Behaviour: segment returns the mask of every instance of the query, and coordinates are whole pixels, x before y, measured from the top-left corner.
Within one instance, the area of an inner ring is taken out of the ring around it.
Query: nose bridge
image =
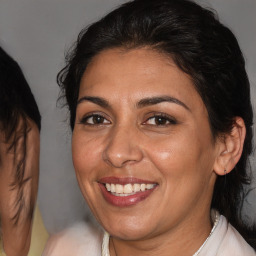
[[[140,146],[138,142],[138,133],[136,127],[133,127],[125,125],[116,125],[112,130],[108,138],[108,142],[103,153],[103,159],[110,164],[115,167],[120,168],[127,164],[137,162],[141,160],[143,156]]]

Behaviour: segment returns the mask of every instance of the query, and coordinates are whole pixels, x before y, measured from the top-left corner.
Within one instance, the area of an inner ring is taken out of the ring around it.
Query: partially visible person
[[[32,227],[34,210],[36,203],[38,187],[39,167],[40,134],[41,122],[41,117],[36,102],[27,82],[18,64],[0,47],[0,222],[1,233],[0,240],[1,242],[0,255],[15,256],[24,256],[29,255],[33,256],[40,255],[47,237],[47,233],[44,228],[40,214],[37,209],[34,221],[40,229],[40,235],[36,226]],[[33,231],[33,239],[38,244],[30,249],[31,237],[32,229]],[[42,241],[39,244],[36,240],[39,234]]]

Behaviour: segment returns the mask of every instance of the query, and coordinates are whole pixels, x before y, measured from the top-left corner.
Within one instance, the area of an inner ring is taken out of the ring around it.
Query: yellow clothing
[[[32,234],[30,248],[28,255],[29,256],[38,256],[42,255],[43,250],[45,246],[46,242],[48,238],[48,234],[44,226],[43,221],[38,207],[37,205],[34,214],[32,230]],[[1,238],[0,241],[1,242],[0,249],[0,256],[6,256],[6,255],[3,250]]]
[[[5,252],[4,254],[3,246],[3,242],[1,238],[1,234],[2,236],[1,232],[0,233],[0,256],[6,256]],[[0,231],[1,231],[1,222],[0,224]]]
[[[2,241],[0,236],[0,256],[5,256],[4,251],[3,253]]]
[[[28,255],[29,256],[37,256],[42,255],[43,250],[45,246],[46,242],[48,238],[48,234],[44,226],[40,211],[39,210],[38,206],[37,206],[34,213],[34,218],[33,222],[32,233],[30,249]]]

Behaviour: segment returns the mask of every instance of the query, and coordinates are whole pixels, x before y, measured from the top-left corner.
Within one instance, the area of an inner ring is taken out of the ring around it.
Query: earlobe
[[[230,133],[224,134],[218,141],[219,146],[218,149],[219,151],[216,159],[214,165],[214,170],[217,175],[224,175],[232,171],[235,166],[239,160],[242,154],[243,148],[246,132],[246,128],[243,119],[240,117],[235,117],[233,127]]]

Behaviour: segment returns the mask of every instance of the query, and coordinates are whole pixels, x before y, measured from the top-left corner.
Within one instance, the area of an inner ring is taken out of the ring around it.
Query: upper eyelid
[[[147,120],[151,118],[157,117],[161,117],[175,121],[176,121],[176,118],[173,116],[163,112],[150,112],[152,113],[148,113],[146,119]]]
[[[80,122],[82,122],[84,120],[94,116],[100,116],[107,120],[111,123],[110,117],[107,115],[101,112],[96,112],[92,111],[92,112],[87,113],[83,115],[82,116],[82,117],[77,120]]]
[[[155,115],[153,116],[148,118],[147,120],[149,120],[155,118],[163,118],[169,121],[176,121],[172,118],[170,118],[166,116],[159,115]]]
[[[79,115],[83,117],[81,118],[85,117],[94,116],[92,115],[97,115],[101,116],[105,118],[109,118],[109,116],[101,111],[91,111],[84,114]]]
[[[165,127],[170,125],[174,125],[178,124],[178,123],[177,119],[167,114],[163,113],[156,113],[152,115],[145,119],[147,120],[143,121],[142,125],[151,126],[161,127]],[[149,124],[150,120],[154,118],[158,118],[159,117],[166,119],[167,123],[162,125],[154,124]]]
[[[166,119],[166,121],[170,123],[171,124],[176,123],[178,122],[174,119],[162,116],[154,116],[149,118],[144,122],[142,123],[147,123],[149,120],[160,117]]]

